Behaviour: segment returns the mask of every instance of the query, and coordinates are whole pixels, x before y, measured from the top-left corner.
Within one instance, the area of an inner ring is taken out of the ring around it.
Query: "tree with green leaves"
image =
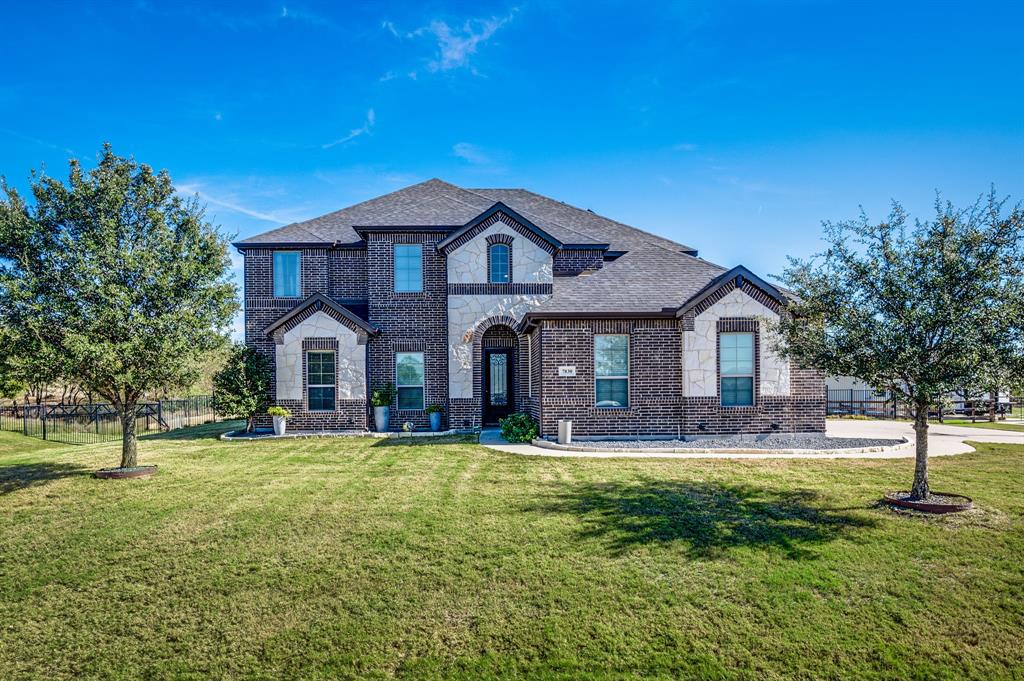
[[[86,171],[72,159],[67,183],[33,172],[31,178],[31,204],[3,180],[0,202],[0,296],[6,303],[0,311],[0,323],[18,336],[34,338],[61,357],[66,378],[109,402],[118,413],[123,429],[121,467],[137,466],[136,420],[140,403],[149,391],[190,385],[205,354],[226,343],[226,330],[237,307],[235,286],[229,281],[230,262],[227,239],[205,219],[205,212],[196,199],[177,196],[169,174],[119,156],[106,144],[94,169]]]
[[[1019,368],[1024,352],[1024,216],[1020,204],[1010,208],[992,192],[963,210],[937,200],[935,220],[909,224],[906,212],[896,202],[887,221],[872,225],[863,214],[859,220],[824,224],[825,251],[809,260],[791,259],[782,279],[797,295],[779,324],[783,343],[778,350],[803,364],[820,368],[830,374],[856,376],[878,390],[889,390],[908,405],[913,414],[916,437],[916,463],[911,499],[928,498],[928,408],[940,401],[945,394],[962,386],[983,386],[988,377]]]
[[[253,348],[242,344],[237,344],[232,347],[231,352],[224,366],[213,377],[213,406],[219,415],[226,417],[237,416],[247,419],[246,433],[253,430],[255,416],[264,412],[267,406],[272,373],[268,359]]]

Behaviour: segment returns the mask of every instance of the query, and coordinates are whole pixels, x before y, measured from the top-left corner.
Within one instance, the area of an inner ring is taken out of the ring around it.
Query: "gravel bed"
[[[691,440],[668,439],[650,440],[573,440],[572,444],[578,446],[591,446],[595,448],[622,449],[746,449],[781,450],[792,449],[825,450],[892,446],[904,443],[902,439],[856,438],[827,437],[823,435],[797,437],[771,436],[758,440],[745,440],[734,438],[715,438]]]

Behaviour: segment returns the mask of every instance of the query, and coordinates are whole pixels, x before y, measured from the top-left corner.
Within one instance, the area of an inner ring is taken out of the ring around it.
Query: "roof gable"
[[[275,320],[264,329],[265,334],[278,340],[288,331],[309,317],[318,312],[323,312],[349,328],[355,333],[365,333],[371,335],[378,333],[377,328],[340,304],[320,293],[314,293],[283,315]]]
[[[699,314],[731,290],[738,289],[751,295],[767,306],[776,310],[784,304],[785,298],[779,290],[759,277],[743,266],[736,266],[714,278],[705,286],[682,305],[675,313],[680,317],[690,312]]]
[[[513,228],[550,253],[562,247],[563,243],[524,217],[501,202],[497,202],[488,209],[471,220],[460,228],[454,231],[436,245],[438,250],[447,253],[466,243],[478,234],[499,221],[509,224]]]

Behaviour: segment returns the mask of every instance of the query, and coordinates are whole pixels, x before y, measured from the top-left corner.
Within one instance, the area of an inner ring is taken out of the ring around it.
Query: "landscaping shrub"
[[[529,442],[538,437],[539,432],[538,427],[529,414],[522,412],[517,412],[504,418],[499,421],[502,437],[509,442]]]

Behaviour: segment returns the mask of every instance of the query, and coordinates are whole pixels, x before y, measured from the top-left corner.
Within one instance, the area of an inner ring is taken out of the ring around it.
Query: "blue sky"
[[[434,176],[465,186],[522,186],[674,238],[722,265],[743,264],[766,275],[781,272],[787,254],[805,256],[819,249],[820,220],[856,217],[859,205],[880,219],[896,197],[915,215],[929,217],[935,189],[956,202],[968,202],[995,183],[1000,192],[1024,199],[1024,55],[1019,34],[1024,15],[1019,3],[560,3],[543,0],[503,3],[284,3],[255,1],[240,3],[10,3],[0,27],[0,173],[22,188],[32,167],[63,177],[69,154],[92,162],[103,141],[171,174],[182,191],[199,193],[220,226],[244,236],[319,214]]]

